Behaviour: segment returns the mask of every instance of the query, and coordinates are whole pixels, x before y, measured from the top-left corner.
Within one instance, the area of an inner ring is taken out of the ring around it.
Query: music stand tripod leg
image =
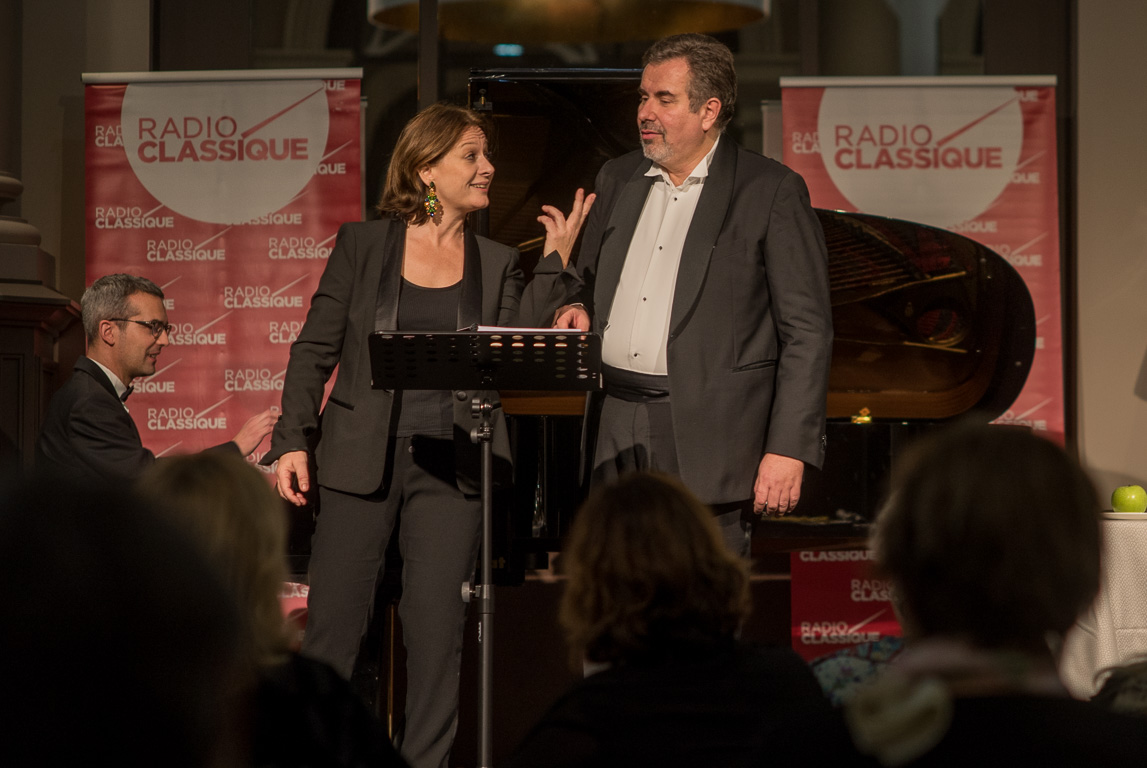
[[[472,402],[472,415],[481,421],[471,432],[471,440],[481,446],[482,510],[481,579],[478,585],[463,584],[463,600],[476,602],[479,614],[479,643],[480,655],[478,723],[478,765],[482,768],[492,768],[492,687],[494,588],[492,576],[492,504],[493,428],[491,417],[493,406],[487,399],[475,398]]]

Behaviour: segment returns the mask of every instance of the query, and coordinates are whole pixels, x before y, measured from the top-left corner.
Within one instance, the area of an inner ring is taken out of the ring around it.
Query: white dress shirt
[[[673,184],[667,172],[655,162],[645,174],[656,178],[651,186],[630,244],[603,335],[603,363],[614,367],[648,374],[667,375],[667,340],[676,279],[684,243],[719,139],[679,187]]]
[[[124,396],[128,391],[128,386],[123,382],[108,368],[94,359],[89,358],[94,363],[105,373],[112,384],[116,394],[124,408],[128,410]]]

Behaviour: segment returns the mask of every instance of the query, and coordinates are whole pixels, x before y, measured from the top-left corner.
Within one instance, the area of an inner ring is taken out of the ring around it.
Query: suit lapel
[[[374,326],[376,330],[397,330],[398,305],[402,278],[402,268],[404,253],[406,226],[397,220],[390,220],[382,246],[382,257],[380,261],[378,276],[378,288],[375,309],[375,322]],[[370,280],[372,276],[368,274],[365,279]]]
[[[457,330],[481,324],[482,318],[483,276],[479,245],[475,234],[467,227],[464,237],[464,269],[459,303],[457,313]]]
[[[613,208],[606,229],[607,237],[603,243],[598,257],[597,294],[594,298],[596,332],[602,332],[610,311],[627,253],[654,177],[644,176],[651,164],[648,159],[640,164],[623,187]]]
[[[73,376],[77,372],[88,375],[92,379],[103,389],[107,391],[118,407],[123,410],[125,424],[129,427],[134,440],[142,445],[138,429],[119,396],[116,392],[114,385],[104,371],[93,361],[85,356],[81,356],[75,363]]]
[[[121,402],[113,384],[101,368],[92,360],[85,356],[80,356],[74,365],[74,370],[85,373],[93,379],[115,399]]]
[[[722,230],[730,207],[736,169],[736,144],[726,136],[721,140],[710,167],[684,243],[675,286],[669,328],[671,336],[676,333],[696,301],[705,277],[716,241]]]

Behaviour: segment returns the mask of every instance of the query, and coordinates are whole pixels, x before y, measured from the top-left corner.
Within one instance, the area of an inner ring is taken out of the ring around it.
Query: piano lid
[[[941,420],[972,413],[988,421],[1007,410],[1026,381],[1035,348],[1035,321],[1032,300],[1020,276],[999,254],[959,234],[910,222],[856,213],[816,210],[826,236],[835,334],[827,408],[829,418],[847,418],[867,407],[874,418]],[[542,203],[567,205],[577,187],[591,189],[598,169],[609,159],[639,147],[634,121],[640,70],[494,70],[471,73],[470,96],[472,105],[491,114],[497,131],[497,182],[491,188],[491,205],[479,221],[493,239],[519,247],[527,271],[539,259],[542,239],[536,217]]]
[[[817,209],[828,247],[834,338],[828,402],[828,417],[848,417],[867,407],[875,418],[944,419],[974,412],[989,421],[1010,407],[1026,380],[1034,353],[1036,329],[1033,303],[1025,284],[1010,264],[992,250],[959,234],[915,223],[869,215]]]

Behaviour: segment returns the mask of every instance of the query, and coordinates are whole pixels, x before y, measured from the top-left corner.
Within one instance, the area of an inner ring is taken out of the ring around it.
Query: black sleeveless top
[[[456,327],[462,282],[441,288],[430,288],[417,285],[403,278],[398,305],[397,329],[403,331],[455,331]],[[395,394],[398,406],[398,418],[393,427],[393,436],[402,437],[417,435],[436,437],[451,437],[453,433],[453,403],[450,390],[406,390]]]

